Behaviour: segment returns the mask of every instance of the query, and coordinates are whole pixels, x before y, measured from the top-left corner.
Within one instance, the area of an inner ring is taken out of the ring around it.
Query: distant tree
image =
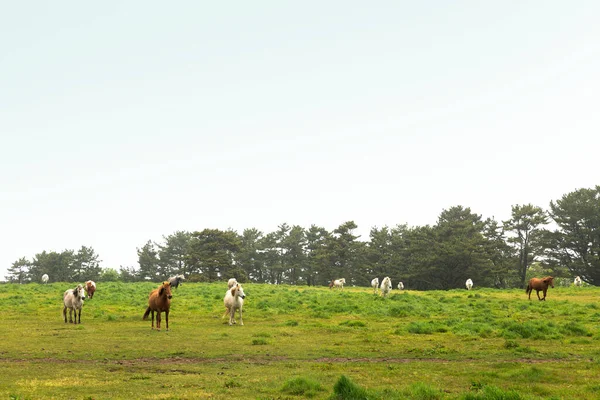
[[[146,244],[140,249],[137,249],[139,268],[139,276],[144,280],[148,280],[157,281],[162,279],[158,275],[159,261],[158,256],[158,252],[155,245],[152,241],[148,240]]]
[[[347,284],[359,284],[367,279],[364,272],[360,271],[360,267],[364,259],[365,251],[365,243],[358,240],[360,237],[354,234],[354,230],[358,227],[354,221],[347,221],[334,230],[328,244],[328,251],[330,259],[330,266],[328,279],[346,278]]]
[[[99,255],[95,253],[94,249],[91,247],[82,246],[73,257],[71,275],[71,280],[77,282],[82,282],[88,280],[97,280],[102,270],[100,264]]]
[[[408,239],[410,236],[410,230],[407,225],[398,225],[395,227],[390,229],[389,246],[389,264],[388,275],[392,280],[392,282],[397,282],[401,281],[407,283],[408,272],[410,264],[410,258],[411,254],[408,248]]]
[[[281,232],[269,232],[260,240],[259,245],[263,250],[261,257],[264,263],[264,281],[268,283],[279,284],[283,282],[283,268],[284,262],[281,258],[282,250],[279,243],[281,235]]]
[[[513,266],[518,264],[518,260],[512,247],[508,245],[504,232],[504,228],[498,222],[493,219],[488,219],[485,224],[483,235],[487,240],[487,248],[491,264],[489,270],[489,274],[486,274],[485,279],[482,285],[500,288],[515,287],[520,286],[520,278],[518,272]]]
[[[189,244],[192,236],[190,232],[182,231],[176,231],[175,233],[165,237],[163,235],[164,245],[158,245],[158,255],[159,259],[158,266],[158,273],[161,280],[166,279],[171,276],[177,274],[189,275],[188,267],[186,262],[186,258],[189,248]]]
[[[72,266],[74,258],[74,252],[71,250],[64,250],[63,252],[59,253],[53,251],[49,252],[44,251],[35,255],[30,270],[31,280],[35,282],[40,282],[43,274],[47,274],[56,282],[69,282],[73,281],[72,276],[73,275]]]
[[[305,249],[306,243],[306,238],[304,229],[298,225],[294,225],[289,230],[288,234],[282,238],[281,247],[284,251],[281,256],[285,261],[282,263],[285,267],[284,272],[285,280],[290,284],[295,285],[300,282],[305,283],[304,274],[304,270],[306,259]]]
[[[115,269],[111,268],[103,268],[101,272],[99,278],[100,281],[105,282],[114,282],[119,280],[119,274]]]
[[[242,269],[250,281],[255,282],[265,282],[265,278],[263,249],[261,245],[261,241],[263,238],[263,233],[254,228],[249,229],[245,229],[240,237],[240,247],[235,257],[236,267]]]
[[[118,274],[119,276],[118,280],[124,282],[135,282],[140,280],[143,278],[141,278],[139,270],[137,270],[132,266],[126,267],[128,266],[121,266],[120,265]]]
[[[5,276],[5,279],[9,282],[17,283],[21,284],[26,283],[30,281],[29,272],[31,266],[31,262],[24,257],[23,257],[18,260],[14,262],[8,269],[8,275]]]
[[[580,189],[564,195],[559,200],[550,202],[550,215],[559,228],[548,236],[551,243],[549,254],[551,258],[567,268],[574,275],[580,276],[582,280],[593,285],[600,285],[600,186],[590,189]]]
[[[441,288],[435,281],[436,268],[437,264],[438,244],[434,227],[426,225],[424,226],[418,226],[406,229],[402,234],[407,256],[405,259],[406,269],[405,277],[402,279],[406,287],[419,290]]]
[[[390,229],[386,226],[379,229],[375,227],[370,230],[370,240],[366,245],[366,269],[365,274],[367,278],[366,282],[361,282],[361,286],[365,286],[370,284],[369,278],[377,277],[381,280],[386,276],[394,275],[394,266],[392,263],[394,256],[394,251],[392,247],[392,235]],[[396,280],[392,277],[392,281]]]
[[[306,282],[310,286],[327,284],[330,280],[331,275],[329,271],[330,265],[330,258],[328,246],[331,240],[331,234],[325,228],[313,225],[305,232],[306,240],[306,261],[304,274],[306,278]]]
[[[229,275],[229,270],[233,268],[233,264],[235,253],[240,249],[240,241],[237,233],[231,230],[225,231],[214,229],[206,229],[200,232],[197,231],[192,233],[188,253],[186,259],[192,273],[202,274],[204,279],[208,281],[215,281],[224,278]]]
[[[470,208],[465,208],[461,206],[456,206],[442,212],[435,227],[437,245],[435,282],[440,285],[442,289],[462,288],[466,279],[470,278],[475,281],[481,281],[485,274],[485,270],[489,265],[489,260],[486,248],[487,243],[483,233],[486,224],[481,220],[481,216],[471,212]]]
[[[521,287],[524,287],[527,273],[530,263],[534,261],[535,257],[543,254],[543,235],[540,229],[548,223],[548,217],[544,210],[531,204],[524,205],[513,205],[511,219],[504,222],[504,230],[513,233],[513,236],[509,237],[507,241],[513,246],[517,253],[519,258],[518,268]]]

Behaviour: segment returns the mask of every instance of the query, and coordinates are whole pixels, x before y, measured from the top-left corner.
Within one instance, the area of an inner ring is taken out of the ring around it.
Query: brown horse
[[[529,301],[531,297],[531,292],[535,289],[539,300],[541,301],[546,299],[546,294],[549,285],[554,289],[553,279],[552,275],[541,279],[539,278],[534,278],[530,279],[525,293],[529,295]],[[543,291],[543,298],[540,298],[539,293],[541,291]]]
[[[152,329],[154,329],[154,312],[156,311],[157,314],[156,319],[156,326],[159,331],[161,327],[161,313],[165,311],[166,325],[167,332],[169,328],[169,316],[170,304],[172,296],[170,283],[166,280],[161,286],[150,293],[148,303],[149,304],[143,316],[143,320],[146,320],[151,313],[152,320]]]

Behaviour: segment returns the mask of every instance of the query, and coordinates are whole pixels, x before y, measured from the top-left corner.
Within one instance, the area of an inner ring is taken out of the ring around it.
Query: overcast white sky
[[[40,252],[93,247],[103,261],[101,267],[137,266],[136,248],[179,230],[256,228],[268,233],[284,222],[309,227],[312,223],[331,230],[352,219],[365,240],[371,227],[433,224],[442,210],[459,204],[499,221],[509,218],[512,204],[532,203],[547,209],[549,202],[581,187],[590,188],[599,183],[600,1],[380,1],[341,1],[126,2],[34,1],[7,2],[0,6],[0,224],[0,280],[14,261]]]

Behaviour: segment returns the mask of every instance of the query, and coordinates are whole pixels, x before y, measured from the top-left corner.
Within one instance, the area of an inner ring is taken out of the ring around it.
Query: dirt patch
[[[68,363],[87,364],[95,364],[99,363],[109,365],[131,366],[152,364],[159,365],[215,364],[224,363],[234,361],[252,364],[273,364],[281,362],[332,363],[389,363],[387,364],[416,362],[421,363],[441,363],[445,364],[454,363],[466,363],[489,362],[485,360],[479,360],[470,358],[466,359],[453,360],[430,358],[371,358],[361,357],[357,358],[341,357],[323,357],[315,359],[295,359],[282,356],[264,357],[237,357],[228,358],[195,358],[175,357],[157,358],[111,359],[105,358],[101,360],[85,359],[68,359],[46,358],[22,359],[0,359],[0,363],[4,362],[11,363],[35,363],[58,364]],[[492,363],[515,363],[532,364],[575,361],[586,361],[593,362],[593,360],[577,358],[569,359],[560,358],[536,359],[522,359],[496,360]]]

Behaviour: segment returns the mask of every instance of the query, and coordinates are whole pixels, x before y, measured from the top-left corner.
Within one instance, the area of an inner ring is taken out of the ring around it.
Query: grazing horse
[[[582,286],[582,281],[580,277],[581,276],[576,276],[574,280],[574,285],[578,287]]]
[[[224,304],[227,310],[225,314],[229,314],[229,325],[232,325],[236,323],[235,318],[235,311],[239,309],[240,321],[240,325],[243,326],[242,311],[245,295],[242,287],[239,283],[227,290],[224,300]]]
[[[471,290],[473,286],[473,282],[470,278],[468,279],[467,279],[466,283],[465,283],[467,290]]]
[[[42,278],[42,281],[44,284],[48,283],[49,279],[49,276],[47,274],[43,274],[41,280]]]
[[[403,290],[404,288],[403,282],[399,282],[397,286],[399,290]]]
[[[150,293],[148,303],[149,304],[143,316],[143,320],[146,320],[151,313],[152,321],[152,329],[154,329],[154,312],[156,311],[157,314],[156,319],[156,327],[159,331],[161,327],[161,313],[164,312],[166,320],[166,329],[168,332],[169,326],[169,314],[171,298],[172,298],[171,286],[169,282],[165,281],[161,286]]]
[[[544,278],[534,278],[530,279],[525,293],[529,295],[529,301],[530,299],[532,290],[536,290],[536,293],[540,301],[544,300],[545,302],[548,286],[554,288],[553,279],[552,275]],[[540,298],[539,292],[543,290],[543,298]]]
[[[75,323],[81,323],[80,319],[81,317],[81,312],[84,302],[85,295],[84,290],[80,283],[75,289],[69,289],[64,292],[63,299],[64,307],[62,312],[64,319],[65,323],[67,323],[67,308],[69,311],[69,322]]]
[[[343,285],[346,283],[345,278],[342,278],[332,281],[332,286],[331,284],[330,288],[332,287],[343,290]]]
[[[379,278],[375,278],[371,281],[371,285],[374,291],[374,295],[377,291],[377,289],[379,285]]]

